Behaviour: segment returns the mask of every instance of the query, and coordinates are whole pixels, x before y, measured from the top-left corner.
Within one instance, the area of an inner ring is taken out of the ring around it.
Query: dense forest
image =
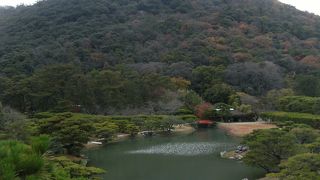
[[[256,96],[260,98],[266,96],[269,90],[292,89],[296,95],[316,96],[320,94],[319,70],[320,66],[319,42],[320,34],[320,18],[315,15],[299,11],[292,7],[273,0],[133,0],[98,0],[94,1],[78,0],[44,0],[32,6],[6,7],[0,8],[0,99],[4,105],[8,105],[22,112],[61,111],[73,110],[87,113],[122,114],[156,113],[161,114],[173,113],[180,110],[189,94],[198,94],[205,100],[212,103],[222,102],[232,105],[230,97],[241,91],[244,97]]]
[[[251,149],[244,159],[245,163],[264,169],[269,177],[277,177],[281,179],[315,179],[319,178],[320,123],[320,16],[300,11],[291,6],[283,4],[276,0],[45,0],[30,6],[0,7],[0,180],[24,179],[28,180],[53,179],[72,180],[94,179],[105,170],[87,166],[81,154],[85,144],[91,140],[100,140],[104,143],[113,142],[119,134],[125,134],[133,138],[143,131],[170,133],[177,126],[193,123],[199,118],[218,121],[255,120],[259,119],[271,121],[279,128],[257,131],[245,137],[243,143]]]

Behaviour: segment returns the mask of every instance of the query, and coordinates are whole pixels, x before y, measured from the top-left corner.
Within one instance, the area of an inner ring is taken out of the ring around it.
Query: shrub
[[[314,128],[319,129],[320,127],[320,115],[317,115],[305,113],[284,112],[283,112],[265,112],[267,113],[262,113],[261,116],[262,118],[271,120],[275,122],[282,122],[291,121],[298,124],[305,124],[309,125]]]
[[[33,152],[31,147],[30,146],[23,144],[17,141],[1,141],[0,144],[0,179],[16,179],[12,177],[19,176],[25,176],[34,174],[40,171],[44,164],[44,162],[41,156],[37,153]]]
[[[295,156],[291,157],[286,161],[283,161],[280,166],[281,169],[279,173],[270,174],[267,176],[271,177],[275,177],[281,179],[311,179],[309,180],[315,179],[319,179],[320,158],[320,154],[315,154],[307,153],[305,154],[299,154]]]
[[[50,137],[46,135],[42,135],[38,137],[35,137],[31,138],[31,146],[34,152],[35,152],[41,155],[42,154],[43,154],[48,150],[50,143]]]
[[[309,113],[316,113],[318,110],[316,106],[320,98],[311,97],[303,96],[286,96],[279,99],[279,105],[278,109],[282,111],[292,112]]]
[[[320,135],[318,131],[312,128],[295,128],[291,130],[290,133],[296,137],[296,142],[299,144],[309,144],[315,142],[317,138]]]
[[[197,117],[193,115],[181,115],[183,116],[178,116],[176,117],[186,122],[187,123],[193,122],[197,120]]]
[[[55,168],[60,169],[62,168],[65,171],[69,172],[69,175],[72,177],[87,177],[83,179],[91,179],[90,177],[100,174],[106,173],[105,172],[105,171],[101,169],[93,167],[87,167],[80,164],[78,164],[67,158],[63,156],[60,156],[56,157],[50,158],[50,161],[55,162],[57,167]],[[82,178],[80,178],[78,179],[82,179]],[[64,173],[63,171],[62,173]],[[91,178],[93,179],[95,178]]]
[[[177,115],[188,115],[193,114],[193,111],[187,108],[181,108],[177,110],[178,111],[173,114]]]
[[[20,173],[20,174],[27,175],[35,174],[36,173],[43,167],[44,163],[43,159],[42,159],[41,155],[40,155],[36,153],[30,153],[32,154],[27,153],[25,154],[20,155],[19,160],[15,165],[16,167],[16,171]]]

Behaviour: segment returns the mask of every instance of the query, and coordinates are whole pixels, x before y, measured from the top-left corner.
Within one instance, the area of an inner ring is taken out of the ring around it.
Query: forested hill
[[[46,0],[33,6],[2,10],[0,22],[0,69],[3,74],[15,74],[19,72],[30,74],[40,65],[74,62],[79,64],[88,69],[101,68],[123,63],[154,62],[165,62],[170,64],[182,61],[187,62],[195,66],[202,65],[209,65],[228,64],[240,61],[271,61],[283,65],[293,60],[320,65],[319,55],[320,21],[320,17],[299,11],[292,7],[282,4],[275,0],[96,0],[92,1],[84,0]],[[315,56],[313,60],[311,57],[304,59],[307,55]]]
[[[32,6],[0,9],[0,89],[0,97],[3,102],[23,111],[47,110],[58,105],[61,99],[66,99],[72,104],[79,104],[93,107],[119,107],[125,104],[136,107],[148,102],[159,95],[165,84],[170,91],[174,91],[167,80],[173,77],[191,81],[191,88],[202,96],[214,84],[231,85],[234,90],[241,91],[254,95],[261,95],[272,89],[287,88],[285,77],[294,74],[307,74],[312,70],[314,77],[320,65],[320,17],[309,13],[299,11],[292,7],[281,3],[276,0],[44,0]],[[89,83],[110,84],[104,88],[89,90],[93,85]],[[114,92],[107,95],[100,94],[107,89]],[[115,87],[114,82],[127,82]],[[111,80],[103,80],[103,76],[115,78]],[[72,88],[89,92],[73,92]],[[145,92],[135,92],[143,86]],[[115,102],[115,98],[127,99]],[[124,94],[127,90],[135,95]],[[253,68],[258,72],[250,72]],[[150,83],[158,82],[158,86]],[[114,89],[126,86],[120,90]],[[137,101],[137,97],[144,96]],[[262,65],[258,62],[267,62]],[[251,76],[256,73],[260,76]],[[240,78],[239,73],[245,76]],[[55,90],[46,90],[50,87]],[[135,77],[137,82],[131,80]],[[146,77],[146,73],[152,75]],[[101,97],[107,98],[101,101]],[[75,84],[67,83],[71,81]]]

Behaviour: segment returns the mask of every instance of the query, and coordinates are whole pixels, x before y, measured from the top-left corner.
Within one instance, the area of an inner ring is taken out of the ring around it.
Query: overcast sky
[[[27,5],[32,4],[38,1],[39,0],[0,0],[0,6],[14,6],[18,5],[25,4]]]
[[[306,11],[312,12],[316,14],[320,15],[320,0],[280,0],[280,1],[285,3],[290,4],[301,10]],[[35,3],[35,2],[39,0],[0,0],[0,6],[10,5],[11,6],[15,6],[21,4],[25,4],[27,5]]]
[[[288,4],[290,4],[294,6],[298,9],[305,11],[307,11],[320,15],[320,0],[279,0],[282,2]]]

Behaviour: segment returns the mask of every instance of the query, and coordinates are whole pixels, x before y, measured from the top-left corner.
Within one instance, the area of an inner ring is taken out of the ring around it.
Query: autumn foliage
[[[213,107],[212,104],[205,102],[207,103],[203,103],[197,106],[196,106],[195,110],[196,108],[195,113],[196,111],[196,116],[200,118],[203,118],[206,111],[207,111]]]

